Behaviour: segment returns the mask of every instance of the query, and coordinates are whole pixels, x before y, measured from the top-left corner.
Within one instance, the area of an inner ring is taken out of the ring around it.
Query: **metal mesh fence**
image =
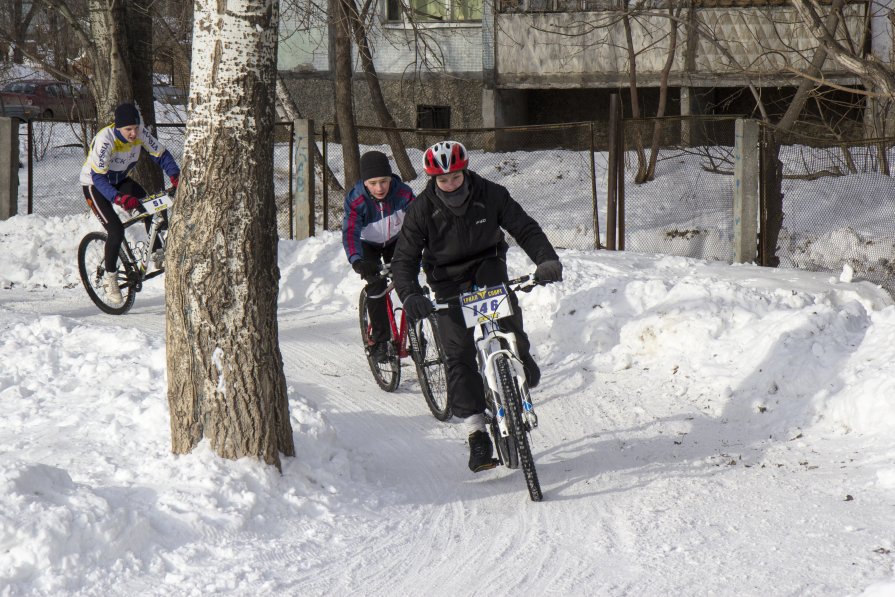
[[[672,118],[624,121],[624,249],[630,251],[667,254],[713,260],[733,261],[733,241],[734,171],[733,152],[736,117],[678,117]]]
[[[404,181],[417,193],[422,191],[429,179],[422,170],[423,154],[426,148],[439,141],[450,139],[462,142],[470,153],[470,169],[480,175],[507,188],[512,196],[541,226],[555,247],[586,249],[595,247],[596,237],[594,225],[594,189],[595,175],[591,149],[592,123],[575,124],[497,129],[456,129],[448,131],[405,129],[397,129],[412,165],[417,172],[416,178]],[[345,191],[335,194],[327,190],[325,204],[323,192],[317,194],[318,229],[339,230],[342,222]],[[333,140],[334,125],[328,124],[323,126],[322,149],[329,167],[327,176],[333,175],[344,188],[344,163],[341,145]],[[386,142],[386,130],[375,127],[358,127],[360,153],[377,149],[392,157],[393,171],[399,173],[390,147]],[[605,201],[598,201],[601,210],[600,221],[605,217]],[[605,154],[596,157],[604,162],[596,168],[605,172]],[[348,181],[349,189],[357,181]]]
[[[894,139],[879,139],[837,143],[790,131],[784,138],[777,134],[782,172],[783,222],[777,242],[777,254],[781,266],[812,271],[828,271],[879,284],[891,293],[895,293],[895,215],[895,180],[891,175]],[[769,127],[765,127],[765,134],[774,131]]]
[[[69,215],[89,212],[81,190],[79,179],[89,143],[96,131],[93,123],[46,121],[34,120],[20,127],[20,169],[18,214],[34,213],[49,216]],[[291,238],[292,174],[292,122],[276,124],[274,151],[274,185],[277,208],[278,232],[281,238]],[[160,142],[168,149],[178,162],[182,163],[183,150],[186,130],[184,124],[161,123],[151,126]]]
[[[852,270],[856,279],[867,279],[895,292],[895,201],[895,182],[890,175],[895,139],[835,143],[800,131],[779,136],[784,219],[776,247],[781,267],[837,272]],[[624,234],[626,250],[731,261],[733,257],[733,151],[736,117],[681,117],[624,122]],[[470,151],[471,169],[504,187],[540,223],[555,247],[589,249],[605,241],[608,141],[605,127],[595,128],[593,122],[561,125],[448,131],[397,129],[417,176],[407,183],[419,193],[429,179],[422,171],[422,152],[435,142],[449,138],[463,142]],[[21,159],[18,212],[48,215],[87,213],[78,180],[87,144],[95,132],[91,124],[35,121],[20,127]],[[293,173],[292,123],[279,123],[274,142],[274,181],[280,238],[291,238],[292,177]],[[345,190],[318,183],[315,210],[317,230],[340,228]],[[325,174],[345,185],[341,146],[333,140],[333,125],[325,125],[318,133],[318,148],[326,158]],[[186,132],[183,124],[159,124],[156,135],[180,162]],[[360,152],[376,149],[391,155],[384,128],[359,127]],[[658,147],[652,167],[653,146]]]

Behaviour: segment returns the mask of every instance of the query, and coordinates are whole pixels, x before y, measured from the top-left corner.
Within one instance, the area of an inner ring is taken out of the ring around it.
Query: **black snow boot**
[[[468,441],[470,449],[469,466],[470,470],[474,472],[478,472],[491,469],[497,466],[498,462],[493,456],[493,446],[490,437],[486,431],[475,431],[468,436]]]

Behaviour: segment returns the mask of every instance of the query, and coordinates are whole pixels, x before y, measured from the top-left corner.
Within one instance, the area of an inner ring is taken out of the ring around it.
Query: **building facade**
[[[622,0],[378,0],[368,34],[383,92],[397,125],[408,128],[471,128],[605,120],[611,93],[627,94],[632,68],[629,49],[633,49],[638,92],[644,116],[654,115],[663,70],[669,60],[667,115],[710,113],[749,113],[755,101],[741,91],[750,84],[771,102],[790,94],[799,81],[797,73],[807,70],[817,43],[791,4],[784,0],[693,0],[689,9],[669,12],[666,2],[648,2],[623,20]],[[333,122],[333,35],[325,14],[285,14],[283,18],[279,67],[302,112],[319,123]],[[891,1],[879,2],[849,2],[845,9],[845,27],[840,29],[840,40],[891,63]],[[354,95],[357,124],[378,125],[359,63],[355,59]],[[822,69],[822,81],[844,88],[860,87],[860,80],[829,58]]]

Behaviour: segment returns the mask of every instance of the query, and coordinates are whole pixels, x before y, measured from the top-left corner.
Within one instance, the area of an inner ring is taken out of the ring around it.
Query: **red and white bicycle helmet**
[[[426,173],[431,176],[435,176],[463,170],[467,168],[469,162],[467,150],[462,143],[454,141],[443,141],[435,144],[427,149],[424,155],[424,169]]]

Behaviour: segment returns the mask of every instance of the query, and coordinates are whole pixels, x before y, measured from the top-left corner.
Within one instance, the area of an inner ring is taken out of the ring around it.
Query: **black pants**
[[[107,233],[107,240],[105,248],[105,268],[107,272],[117,271],[117,264],[120,248],[124,238],[124,228],[120,219],[111,202],[106,199],[94,185],[82,187],[86,199],[94,213],[99,219]],[[131,195],[139,199],[146,197],[147,193],[136,181],[128,178],[115,187],[120,193]],[[147,234],[151,226],[151,221],[147,218],[144,222]],[[161,247],[160,242],[157,238],[155,245],[151,247],[153,251]],[[141,203],[137,209],[142,213],[147,212]],[[161,228],[166,228],[166,218]]]
[[[376,299],[368,299],[367,305],[369,318],[372,326],[372,340],[377,343],[391,339],[391,333],[388,318],[386,300],[384,296]],[[362,241],[364,259],[379,262],[390,263],[396,245],[395,241],[383,246],[374,245]],[[364,279],[367,283],[366,290],[368,296],[380,294],[386,290],[387,286],[386,280],[376,276]]]
[[[459,305],[454,305],[450,309],[436,311],[440,338],[445,352],[448,395],[454,414],[461,419],[485,411],[484,384],[478,369],[473,328],[467,328]],[[439,283],[435,289],[437,298],[447,298],[469,290],[473,284],[479,287],[503,283],[509,280],[505,261],[499,257],[490,257],[474,265],[470,272],[469,279],[450,284]],[[530,342],[523,328],[523,320],[517,297],[511,291],[510,299],[514,315],[500,320],[502,330],[515,333],[520,357],[524,360],[530,356]]]

